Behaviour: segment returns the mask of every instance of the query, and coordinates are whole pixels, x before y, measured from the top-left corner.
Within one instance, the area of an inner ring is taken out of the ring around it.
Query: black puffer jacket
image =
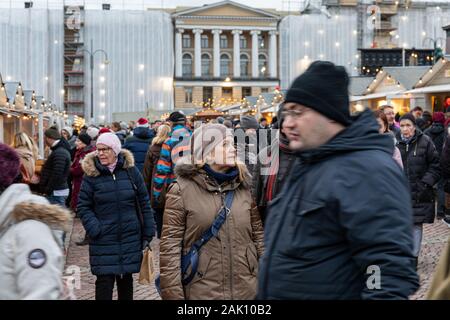
[[[447,135],[447,133],[445,129],[443,124],[435,122],[436,123],[433,123],[431,127],[430,127],[424,131],[424,134],[428,135],[432,140],[434,144],[439,156],[441,156],[444,142]]]
[[[101,164],[95,153],[87,154],[82,163],[82,168],[85,173],[82,184],[77,209],[85,229],[90,238],[90,245],[89,249],[91,270],[94,275],[115,275],[139,272],[142,258],[142,239],[151,240],[155,232],[153,212],[150,207],[148,194],[142,177],[135,166],[132,154],[127,150],[123,149],[119,155],[115,170],[111,173],[109,169]],[[136,184],[141,208],[143,215],[143,229],[141,226],[136,207],[136,194],[133,189],[131,179]]]
[[[39,184],[39,189],[41,193],[51,196],[54,190],[60,190],[69,189],[68,182],[67,182],[70,172],[71,163],[70,146],[66,140],[62,138],[57,145],[51,148],[51,152],[41,171],[41,176]]]
[[[444,179],[444,190],[446,193],[450,193],[450,135],[446,137],[442,152],[442,153],[440,161],[440,165],[442,174],[442,178]]]
[[[300,163],[294,163],[287,183],[278,197],[270,203],[265,232],[265,252],[260,263],[258,290],[258,299],[406,299],[420,286],[414,264],[412,230],[413,225],[410,194],[405,176],[392,158],[393,142],[391,137],[378,134],[378,124],[368,109],[356,118],[351,125],[330,141],[316,149],[297,153]],[[377,267],[381,273],[379,289],[370,288],[367,284],[372,282],[369,278]]]
[[[407,143],[403,141],[400,136],[397,136],[398,141],[397,145],[401,153],[405,173],[409,181],[411,193],[414,216],[414,223],[418,224],[425,223],[433,223],[435,214],[435,199],[433,191],[433,186],[437,183],[440,178],[439,156],[433,143],[429,137],[418,130],[417,129],[414,137]]]

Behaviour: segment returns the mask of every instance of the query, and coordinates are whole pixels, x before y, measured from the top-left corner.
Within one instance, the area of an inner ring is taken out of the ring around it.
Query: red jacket
[[[76,211],[77,204],[82,181],[84,173],[81,166],[82,161],[86,155],[96,150],[96,146],[88,146],[85,148],[76,150],[75,157],[70,169],[70,173],[72,177],[72,195],[70,205],[72,210]]]

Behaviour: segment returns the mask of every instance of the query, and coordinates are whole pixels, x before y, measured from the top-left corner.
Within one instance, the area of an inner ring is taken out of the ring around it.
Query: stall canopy
[[[14,105],[16,109],[20,110],[24,109],[25,104],[24,101],[22,86],[20,82],[5,82],[4,87],[5,85],[6,94],[8,98],[8,103],[9,101],[10,105]]]
[[[7,96],[5,86],[0,73],[0,107],[6,107],[7,105]]]
[[[444,85],[439,85],[424,87],[410,90],[405,92],[406,93],[437,93],[450,92],[450,84],[442,84]]]

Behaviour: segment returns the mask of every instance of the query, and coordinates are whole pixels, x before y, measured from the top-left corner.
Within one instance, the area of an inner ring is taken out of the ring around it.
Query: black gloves
[[[421,181],[418,181],[417,186],[418,193],[417,194],[417,200],[420,202],[432,202],[434,198],[434,195],[432,187],[425,183]]]

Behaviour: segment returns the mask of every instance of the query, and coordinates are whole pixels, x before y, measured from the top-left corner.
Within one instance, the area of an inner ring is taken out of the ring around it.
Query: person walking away
[[[379,127],[370,110],[366,110],[352,117],[350,113],[348,90],[349,78],[344,67],[325,61],[316,61],[301,75],[294,80],[285,97],[283,126],[289,141],[289,148],[294,151],[298,158],[293,167],[282,193],[270,203],[265,230],[265,253],[261,259],[258,280],[258,299],[312,299],[319,300],[400,299],[406,299],[420,286],[414,264],[412,230],[413,225],[409,191],[406,179],[392,158],[393,142],[392,137],[378,134]],[[373,270],[380,270],[379,283],[375,285],[372,279]],[[366,172],[377,172],[370,176]],[[383,197],[381,202],[380,189]]]
[[[274,199],[281,191],[288,178],[290,170],[296,158],[294,154],[289,148],[289,142],[284,132],[283,125],[284,119],[282,115],[283,106],[281,105],[278,112],[278,119],[281,119],[275,125],[274,130],[279,130],[279,137],[271,146],[264,149],[258,154],[258,160],[252,175],[252,193],[255,200],[264,226],[267,218],[267,204]]]
[[[47,160],[44,164],[41,173],[40,184],[39,182],[40,192],[46,196],[50,203],[54,204],[58,204],[64,207],[66,199],[69,194],[69,187],[67,181],[70,173],[71,159],[69,152],[70,148],[67,142],[59,133],[57,128],[53,126],[46,130],[44,134],[45,144],[52,150]]]
[[[153,213],[150,207],[148,195],[141,175],[135,166],[133,155],[127,150],[121,148],[120,139],[113,133],[105,133],[99,136],[96,146],[97,150],[86,155],[82,163],[84,174],[78,201],[77,210],[89,239],[89,259],[92,274],[97,277],[95,284],[95,300],[112,300],[114,284],[117,282],[118,300],[133,300],[133,279],[132,274],[140,271],[143,250],[154,236],[154,220]]]
[[[15,134],[14,138],[13,147],[19,156],[20,158],[20,170],[21,182],[27,184],[31,184],[36,183],[38,178],[35,174],[36,163],[38,158],[38,150],[35,144],[31,138],[24,132],[20,132]]]
[[[158,127],[156,137],[152,141],[152,143],[147,152],[143,170],[143,176],[148,192],[150,199],[151,206],[154,210],[157,233],[157,237],[160,238],[162,230],[162,224],[163,214],[164,210],[163,203],[159,203],[155,201],[152,191],[153,189],[153,178],[156,173],[156,166],[160,156],[162,145],[169,137],[171,132],[170,126],[166,125],[162,125]]]
[[[176,164],[176,159],[172,159],[175,154],[177,158],[181,157],[185,151],[189,150],[189,146],[186,145],[191,135],[191,131],[186,126],[186,118],[184,114],[178,111],[173,111],[167,120],[171,123],[172,131],[170,137],[162,144],[161,148],[160,157],[156,165],[156,171],[153,177],[153,199],[154,205],[164,207],[166,190],[171,183],[175,181],[174,169]]]
[[[60,234],[63,230],[68,231],[70,224],[71,217],[69,212],[56,205],[50,205],[45,198],[32,194],[27,184],[15,183],[20,171],[20,162],[18,154],[11,147],[0,143],[0,284],[0,300],[57,300],[62,298],[63,287],[62,278],[64,268],[62,246]]]
[[[433,223],[435,215],[435,199],[433,191],[433,186],[440,180],[439,156],[431,139],[416,128],[415,117],[411,114],[407,112],[400,120],[401,135],[398,138],[398,147],[401,152],[404,170],[409,182],[411,191],[412,204],[414,215],[414,255],[417,264],[421,246],[424,223]]]
[[[187,300],[210,299],[230,300],[237,299],[254,299],[256,294],[258,263],[258,259],[264,253],[262,224],[252,198],[250,188],[251,180],[244,164],[237,164],[236,152],[233,144],[233,133],[221,124],[209,124],[200,127],[195,130],[191,139],[191,154],[182,158],[175,168],[177,179],[168,189],[160,248],[160,273],[161,295],[163,299]],[[210,227],[220,214],[225,217],[216,234],[198,249],[198,269],[192,271],[188,268],[188,274],[183,275],[180,256],[187,254]],[[227,213],[221,211],[224,206],[228,208]]]
[[[154,136],[149,128],[148,119],[140,118],[137,123],[137,127],[133,130],[133,135],[128,137],[122,147],[132,152],[135,160],[135,164],[137,168],[142,174],[145,160],[145,156],[149,147]]]

